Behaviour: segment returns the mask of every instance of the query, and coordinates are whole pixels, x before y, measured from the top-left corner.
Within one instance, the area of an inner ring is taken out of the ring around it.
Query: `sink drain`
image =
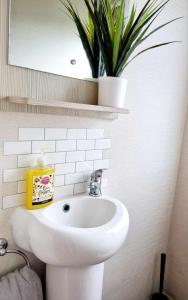
[[[62,208],[63,212],[68,212],[70,209],[70,205],[68,204],[64,204]]]

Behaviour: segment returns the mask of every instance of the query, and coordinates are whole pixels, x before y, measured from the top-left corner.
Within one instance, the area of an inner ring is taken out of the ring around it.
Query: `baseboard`
[[[172,297],[165,293],[164,293],[169,299],[170,300],[174,300]]]
[[[162,293],[167,296],[169,300],[176,300],[170,296],[166,293]],[[151,298],[150,297],[150,299],[151,299]]]

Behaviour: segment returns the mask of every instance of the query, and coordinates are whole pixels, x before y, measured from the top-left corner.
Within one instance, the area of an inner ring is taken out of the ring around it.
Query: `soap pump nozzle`
[[[37,164],[38,166],[43,168],[44,167],[46,166],[47,162],[46,163],[45,151],[46,149],[45,148],[41,148],[40,153],[40,155],[37,160]]]

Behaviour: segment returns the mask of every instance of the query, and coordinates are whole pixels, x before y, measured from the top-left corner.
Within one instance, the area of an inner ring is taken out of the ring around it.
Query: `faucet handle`
[[[98,169],[98,170],[93,171],[91,175],[91,180],[97,181],[102,178],[103,169],[102,171],[102,169]]]
[[[102,178],[102,174],[103,170],[102,169],[98,169],[98,170],[93,171],[90,178],[89,191],[89,195],[91,196],[98,197],[96,196],[101,196],[101,188]]]
[[[0,256],[4,256],[6,254],[6,250],[8,246],[8,243],[6,239],[2,238],[0,238]]]

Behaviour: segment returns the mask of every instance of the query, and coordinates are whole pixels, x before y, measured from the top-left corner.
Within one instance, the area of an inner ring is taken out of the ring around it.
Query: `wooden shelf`
[[[84,111],[89,111],[105,113],[114,114],[128,114],[129,110],[127,109],[110,107],[88,104],[77,103],[61,101],[37,100],[31,98],[17,97],[6,97],[7,101],[14,104],[39,107],[54,108],[60,108],[73,110]]]

